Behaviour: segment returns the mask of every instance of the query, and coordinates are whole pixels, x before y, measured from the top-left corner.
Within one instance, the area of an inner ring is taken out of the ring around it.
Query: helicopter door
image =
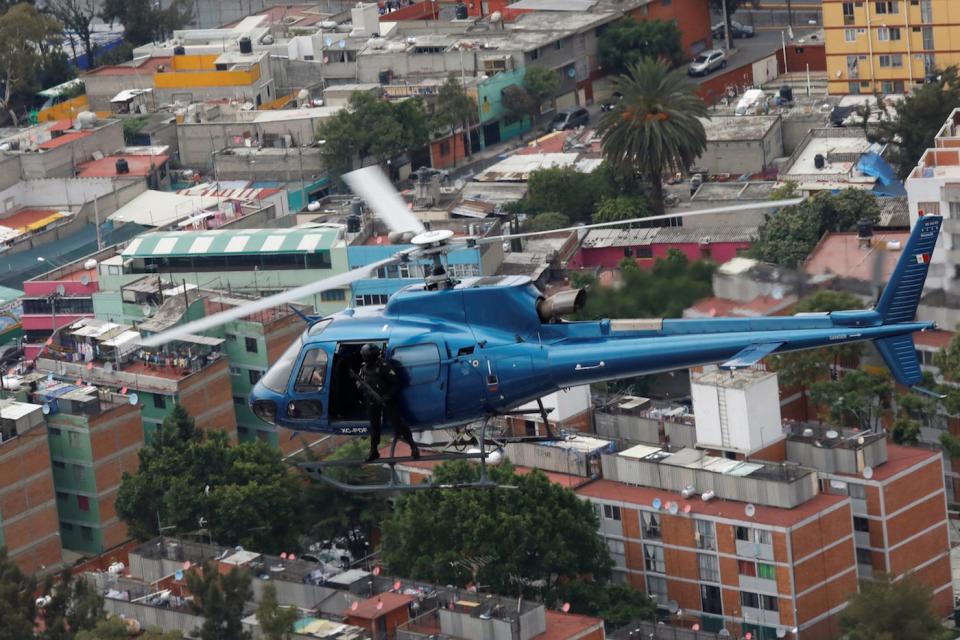
[[[328,378],[329,354],[321,344],[305,351],[301,357],[293,382],[293,396],[287,406],[287,414],[289,419],[319,421],[325,418],[325,407],[329,393],[327,384]]]
[[[446,402],[446,416],[448,420],[456,420],[466,417],[474,417],[484,413],[484,375],[486,359],[477,354],[474,346],[468,346],[459,349],[450,367],[449,376],[449,384]]]
[[[402,381],[402,395],[406,416],[410,422],[411,426],[436,424],[443,421],[445,413],[445,373],[441,357],[440,345],[434,342],[424,342],[419,344],[397,347],[392,350],[390,357],[397,369]]]

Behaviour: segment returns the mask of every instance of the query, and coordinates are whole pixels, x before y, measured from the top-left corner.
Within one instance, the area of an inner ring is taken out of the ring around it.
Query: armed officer
[[[369,342],[361,348],[362,364],[357,384],[363,394],[366,403],[369,422],[370,450],[367,462],[380,458],[378,450],[380,440],[382,419],[385,415],[394,429],[394,438],[404,440],[411,448],[411,456],[415,459],[419,458],[420,454],[411,432],[401,415],[397,403],[397,395],[401,381],[395,369],[384,357],[379,346]]]

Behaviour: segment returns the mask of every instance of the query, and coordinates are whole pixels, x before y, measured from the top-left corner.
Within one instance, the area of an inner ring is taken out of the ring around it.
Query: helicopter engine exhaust
[[[539,317],[542,322],[547,323],[558,319],[562,316],[577,312],[585,306],[586,298],[586,291],[583,289],[571,289],[554,294],[547,298],[540,298],[537,302],[537,312]]]

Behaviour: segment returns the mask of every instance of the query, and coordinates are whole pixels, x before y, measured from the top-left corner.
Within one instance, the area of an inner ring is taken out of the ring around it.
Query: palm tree
[[[637,64],[628,65],[628,73],[613,79],[614,88],[624,96],[612,110],[607,112],[599,123],[604,158],[628,177],[640,177],[648,181],[651,206],[654,214],[663,214],[663,199],[662,176],[665,171],[673,172],[686,170],[706,149],[706,133],[698,117],[708,117],[707,106],[693,92],[693,85],[687,82],[682,70],[670,70],[666,63],[648,57]]]

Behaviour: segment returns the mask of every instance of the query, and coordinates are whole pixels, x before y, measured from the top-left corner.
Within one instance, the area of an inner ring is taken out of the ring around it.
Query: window
[[[324,385],[328,358],[325,350],[318,348],[308,350],[304,356],[299,375],[298,376],[295,388],[296,392],[316,392],[322,390]]]
[[[246,404],[245,399],[243,396],[233,396],[233,403],[239,406],[242,406]]]
[[[700,585],[701,595],[702,611],[707,614],[722,615],[722,605],[720,587],[712,585]]]
[[[848,484],[849,497],[864,500],[866,499],[866,493],[864,485],[856,484]]]
[[[564,45],[562,40],[558,40],[554,42],[554,49],[559,50],[563,49]]]
[[[256,338],[246,337],[245,340],[245,348],[247,352],[252,353],[258,353],[258,342]]]
[[[743,607],[759,608],[759,598],[758,594],[754,593],[746,592],[740,592],[740,600]]]
[[[765,579],[772,580],[776,580],[776,566],[764,563],[757,563],[757,571],[758,577]]]
[[[861,91],[859,82],[848,82],[848,93],[851,95],[860,95]]]
[[[736,526],[736,539],[740,541],[750,541],[750,532],[749,528],[741,526]]]
[[[696,525],[695,538],[697,542],[697,547],[701,549],[710,550],[716,550],[716,539],[714,523],[712,521],[696,519]]]
[[[87,541],[92,541],[93,536],[92,533],[93,533],[92,528],[85,526],[80,526],[80,531],[82,540]]]
[[[879,64],[881,68],[902,67],[902,54],[883,54],[879,56]]]
[[[90,508],[89,499],[87,496],[77,495],[77,503],[79,511],[89,512]]]
[[[65,463],[61,461],[54,460],[53,463],[54,467],[60,469],[65,469]]]
[[[229,367],[230,375],[235,376],[239,376],[243,373],[239,367],[231,366]]]
[[[934,38],[933,27],[922,27],[922,45],[923,49],[928,50],[934,50]]]
[[[854,28],[847,28],[844,30],[845,40],[847,42],[856,42],[857,30]]]
[[[761,595],[760,597],[761,609],[772,612],[777,612],[779,609],[778,603],[778,599],[776,596],[768,595]]]
[[[69,494],[63,492],[58,491],[56,494],[58,500],[65,500],[69,499]]]
[[[754,541],[759,544],[769,545],[772,544],[772,539],[771,532],[766,530],[758,529],[754,529]]]
[[[643,537],[650,539],[661,539],[661,531],[660,514],[644,511],[641,512]]]
[[[736,526],[736,540],[741,541],[748,542],[752,541],[758,544],[763,544],[767,545],[771,544],[771,535],[769,531],[758,529],[753,529],[741,526]]]
[[[898,0],[877,0],[875,4],[877,14],[894,14],[898,13]]]
[[[235,334],[229,333],[225,333],[225,340],[229,343],[236,343],[237,341],[237,337]]]
[[[738,573],[745,576],[752,577],[756,577],[756,563],[752,561],[744,560],[738,560]]]
[[[899,27],[880,27],[877,31],[877,36],[879,41],[899,41],[901,38],[901,31]]]
[[[530,53],[531,60],[535,60],[539,59],[540,55],[540,51],[539,49],[535,49]]]
[[[921,22],[925,23],[929,23],[933,22],[932,9],[932,0],[920,0],[921,16]]]
[[[355,305],[360,306],[383,305],[387,303],[389,295],[384,294],[365,294],[355,296]]]
[[[650,596],[662,604],[666,604],[668,601],[667,584],[664,577],[649,575],[646,578],[647,589]]]
[[[857,547],[856,550],[856,558],[858,564],[871,565],[872,567],[872,552],[868,549]]]
[[[622,540],[612,539],[607,539],[606,543],[611,554],[624,555],[624,543]]]
[[[646,570],[661,573],[665,573],[664,551],[662,547],[648,544],[643,544],[645,566]]]
[[[433,382],[439,378],[440,370],[440,355],[436,344],[423,344],[396,348],[391,357],[407,375],[409,385],[415,385]]]
[[[80,482],[84,481],[85,477],[85,470],[83,466],[77,465],[72,465],[73,475],[75,481]]]
[[[53,427],[49,427],[48,430],[48,434],[52,436],[60,436],[62,431],[58,428]]]
[[[621,520],[621,511],[619,506],[605,504],[603,507],[603,517],[607,519],[619,521]]]
[[[698,554],[699,576],[702,581],[715,582],[720,582],[719,570],[718,565],[718,560],[716,556],[711,554],[703,554]]]
[[[854,15],[854,6],[853,2],[843,2],[842,9],[843,19],[845,25],[849,25],[854,24],[855,20]]]
[[[62,522],[61,520],[60,525],[60,526],[63,530],[68,531],[72,531],[74,526],[70,523]]]
[[[166,409],[166,397],[158,394],[153,394],[153,404],[154,408],[161,409],[161,410]]]
[[[333,290],[322,291],[320,295],[322,302],[342,302],[346,300],[346,294],[344,290],[340,289],[331,289]]]
[[[450,145],[449,141],[442,141],[439,145],[439,152],[441,156],[446,156],[450,154]]]
[[[648,259],[652,259],[652,248],[649,244],[645,246],[639,246],[635,248],[635,254],[637,258]]]
[[[251,385],[255,385],[259,381],[263,374],[258,370],[251,369],[247,371],[248,375],[248,380]]]
[[[918,208],[918,212],[923,212],[924,216],[925,214],[940,215],[940,202],[919,202],[917,206]],[[952,205],[950,208],[950,217],[957,217],[958,212]],[[949,203],[953,205],[957,203]]]
[[[869,533],[869,520],[866,518],[855,516],[854,515],[853,520],[854,530],[860,532]]]
[[[68,433],[68,442],[71,447],[78,447],[80,444],[80,435],[78,432],[70,431]]]

